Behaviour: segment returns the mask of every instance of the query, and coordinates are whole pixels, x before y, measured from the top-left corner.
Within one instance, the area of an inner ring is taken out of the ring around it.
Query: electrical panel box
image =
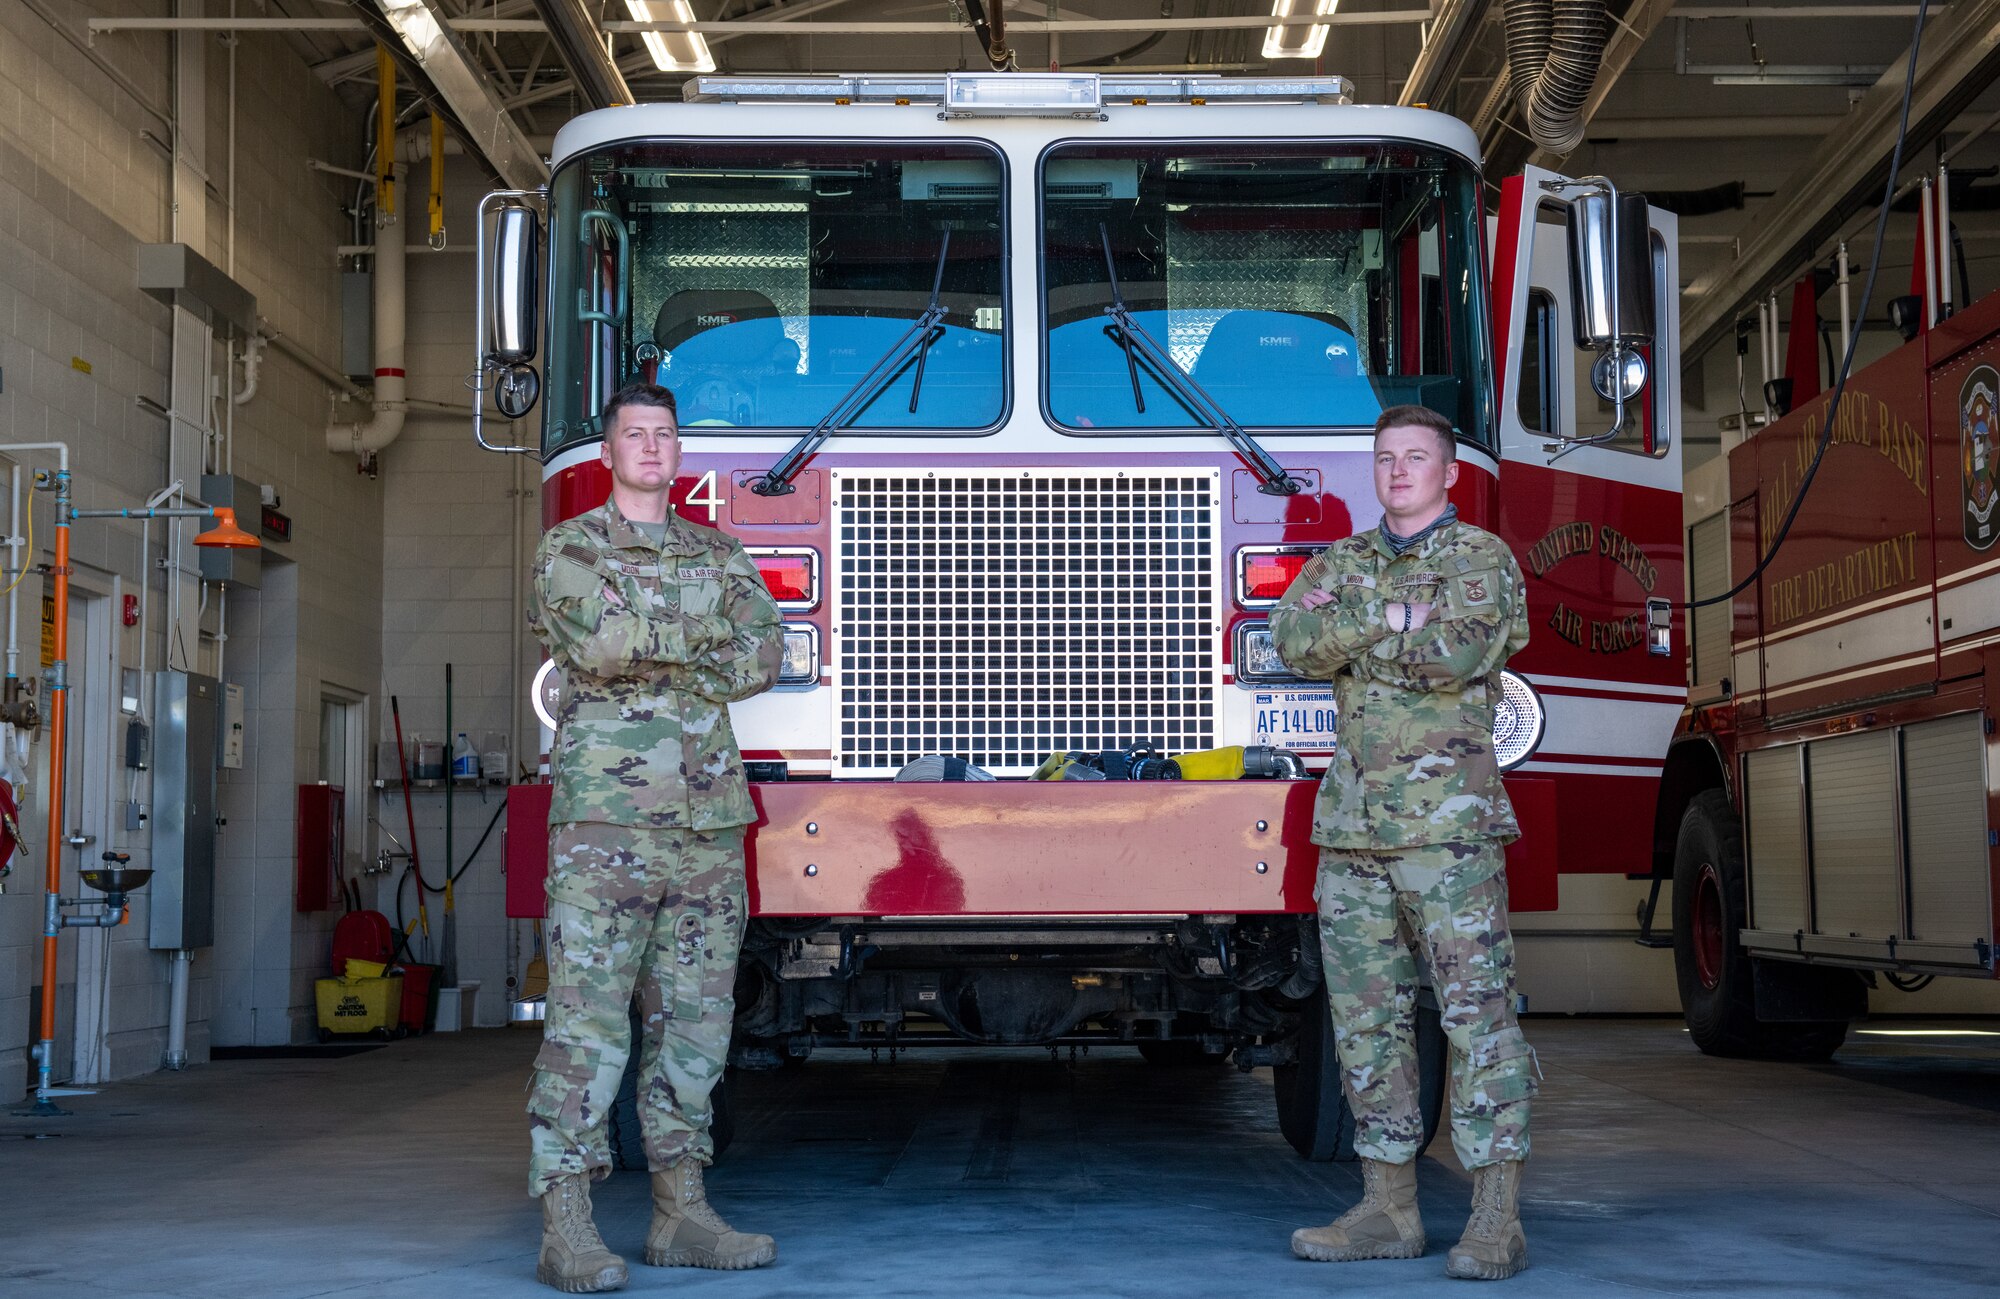
[[[157,674],[152,752],[154,772],[151,847],[152,881],[148,946],[157,950],[195,949],[214,945],[214,885],[217,825],[216,782],[220,686],[213,678],[163,670]]]
[[[221,722],[219,766],[228,769],[241,769],[244,764],[244,691],[240,684],[226,683],[221,686]]]
[[[200,479],[200,499],[210,507],[233,507],[238,527],[253,533],[258,531],[262,514],[262,493],[259,485],[235,476],[203,474]],[[262,547],[206,547],[199,549],[200,574],[204,580],[226,582],[253,588],[261,586]]]
[[[372,336],[373,314],[372,271],[348,271],[341,274],[341,370],[354,380],[372,381],[374,373],[373,342]],[[399,226],[390,228],[392,234],[400,230]]]

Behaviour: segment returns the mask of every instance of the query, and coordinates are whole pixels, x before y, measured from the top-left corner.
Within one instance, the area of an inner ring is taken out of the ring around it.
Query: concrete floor
[[[1057,1064],[1045,1053],[946,1052],[872,1066],[866,1058],[825,1052],[802,1069],[743,1078],[737,1143],[709,1180],[716,1201],[738,1224],[779,1236],[779,1262],[754,1274],[632,1268],[630,1291],[745,1296],[1204,1296],[1281,1293],[1468,1294],[1442,1277],[1443,1253],[1463,1225],[1469,1183],[1441,1137],[1421,1164],[1431,1255],[1420,1261],[1306,1265],[1286,1251],[1292,1227],[1326,1220],[1358,1192],[1355,1167],[1301,1163],[1275,1131],[1268,1076],[1225,1069],[1159,1070],[1120,1049]],[[76,1117],[42,1121],[0,1117],[0,1294],[7,1296],[532,1296],[538,1215],[523,1190],[522,1088],[536,1035],[493,1030],[420,1039],[345,1058],[243,1060],[129,1082],[72,1102]],[[1672,1020],[1548,1020],[1528,1022],[1546,1072],[1524,1213],[1533,1265],[1512,1287],[1533,1294],[1991,1295],[2000,1205],[2000,1021],[1876,1022],[1825,1068],[1705,1060]],[[634,1256],[647,1215],[644,1178],[620,1174],[598,1192],[599,1221],[613,1247]]]

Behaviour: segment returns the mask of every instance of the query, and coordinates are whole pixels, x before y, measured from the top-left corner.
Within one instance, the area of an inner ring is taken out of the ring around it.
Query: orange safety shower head
[[[199,534],[193,540],[193,544],[200,547],[229,548],[257,548],[261,546],[260,539],[237,526],[234,509],[229,507],[216,507],[213,512],[216,520],[215,527]]]

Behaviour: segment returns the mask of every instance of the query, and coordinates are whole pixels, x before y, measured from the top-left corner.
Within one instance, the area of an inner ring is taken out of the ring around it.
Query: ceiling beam
[[[788,6],[770,5],[753,12],[773,24],[792,21],[845,4],[851,0],[799,0]],[[527,108],[571,93],[573,86],[566,80],[557,80],[536,88],[508,101],[509,109]],[[641,48],[636,52],[618,59],[617,66],[622,74],[629,78],[641,76],[654,70],[654,64],[649,54]],[[708,38],[711,51],[736,38],[740,34],[726,33]]]
[[[1780,279],[1795,274],[1818,257],[1823,243],[1837,235],[1849,214],[1878,200],[1885,178],[1882,174],[1894,144],[1909,53],[1906,48],[1856,105],[1841,128],[1826,137],[1803,164],[1738,228],[1738,255],[1695,279],[1685,292],[1683,310],[1683,364],[1691,363],[1729,334],[1742,305],[1763,295]],[[1917,64],[1904,157],[1908,161],[2000,73],[2000,0],[1959,0],[1929,20]]]
[[[1398,105],[1406,107],[1421,104],[1443,108],[1446,96],[1458,81],[1462,62],[1485,18],[1488,6],[1487,0],[1441,0],[1422,47],[1398,97]]]
[[[586,109],[597,109],[629,105],[636,102],[620,70],[613,61],[595,18],[583,0],[535,0],[535,7]]]
[[[482,155],[506,185],[518,189],[536,189],[546,184],[550,174],[546,163],[509,114],[493,81],[461,37],[449,28],[450,17],[439,0],[374,0],[385,20],[452,111],[465,133],[467,143]]]
[[[324,82],[330,85],[358,76],[372,75],[375,64],[375,56],[372,48],[365,48],[313,64],[312,71]],[[513,18],[533,11],[533,0],[502,0],[484,11],[485,16],[498,19]]]

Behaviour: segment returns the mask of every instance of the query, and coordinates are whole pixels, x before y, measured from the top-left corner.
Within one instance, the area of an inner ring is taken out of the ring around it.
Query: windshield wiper
[[[1143,357],[1156,379],[1197,419],[1229,441],[1249,463],[1260,480],[1259,492],[1284,497],[1304,490],[1306,483],[1289,475],[1177,362],[1137,323],[1121,295],[1107,225],[1099,223],[1112,301],[1104,312],[1114,322],[1106,329],[1125,353],[1136,406],[1142,414],[1145,408],[1140,393],[1137,359]]]
[[[796,444],[765,474],[751,482],[752,491],[764,497],[791,494],[795,489],[792,481],[823,443],[835,432],[854,422],[913,359],[918,363],[909,409],[915,413],[929,347],[942,332],[941,323],[947,312],[940,302],[942,278],[948,254],[950,231],[946,230],[938,253],[933,287],[927,306],[896,341]]]

